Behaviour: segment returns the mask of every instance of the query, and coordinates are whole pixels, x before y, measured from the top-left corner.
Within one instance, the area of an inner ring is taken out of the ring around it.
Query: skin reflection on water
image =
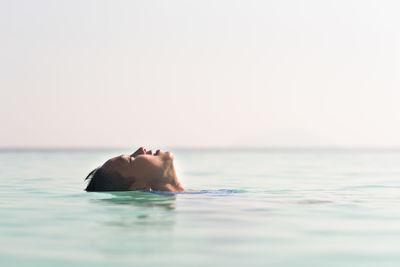
[[[162,194],[139,191],[126,191],[122,192],[107,192],[109,198],[99,199],[95,199],[92,201],[105,207],[109,211],[110,206],[112,212],[108,212],[111,216],[111,220],[105,222],[105,225],[110,226],[128,228],[135,230],[145,231],[164,230],[172,229],[175,224],[175,204],[176,198],[175,194]],[[113,197],[110,198],[110,193]]]

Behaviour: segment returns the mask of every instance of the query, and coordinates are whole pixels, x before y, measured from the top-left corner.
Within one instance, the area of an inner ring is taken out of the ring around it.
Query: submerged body
[[[85,191],[124,191],[135,190],[182,192],[184,189],[177,177],[174,165],[174,157],[172,153],[158,150],[154,154],[151,150],[147,151],[144,147],[140,147],[137,151],[130,155],[121,155],[110,159],[101,166],[90,173],[86,179],[91,179]]]

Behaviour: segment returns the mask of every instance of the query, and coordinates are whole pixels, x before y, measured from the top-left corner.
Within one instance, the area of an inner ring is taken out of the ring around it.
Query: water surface
[[[83,180],[89,172],[107,158],[126,152],[101,150],[81,151],[22,151],[2,150],[0,154],[0,209],[0,262],[2,266],[202,266],[398,266],[400,262],[400,151],[368,150],[174,150],[177,171],[186,189],[201,190],[195,193],[163,194],[145,192],[85,193]]]

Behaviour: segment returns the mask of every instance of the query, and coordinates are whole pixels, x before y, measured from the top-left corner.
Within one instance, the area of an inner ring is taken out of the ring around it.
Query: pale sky
[[[227,1],[174,1],[108,1],[98,0],[38,1],[0,0],[0,147],[119,147],[143,145],[153,147],[400,147],[400,1],[323,1],[319,0]]]

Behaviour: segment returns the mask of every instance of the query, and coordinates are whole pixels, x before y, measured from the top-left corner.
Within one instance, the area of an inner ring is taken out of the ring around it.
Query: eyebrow
[[[123,160],[125,162],[126,161],[125,158],[126,156],[130,159],[128,160],[130,164],[131,162],[132,164],[132,157],[130,155],[121,155],[119,156],[118,157],[118,158]]]

